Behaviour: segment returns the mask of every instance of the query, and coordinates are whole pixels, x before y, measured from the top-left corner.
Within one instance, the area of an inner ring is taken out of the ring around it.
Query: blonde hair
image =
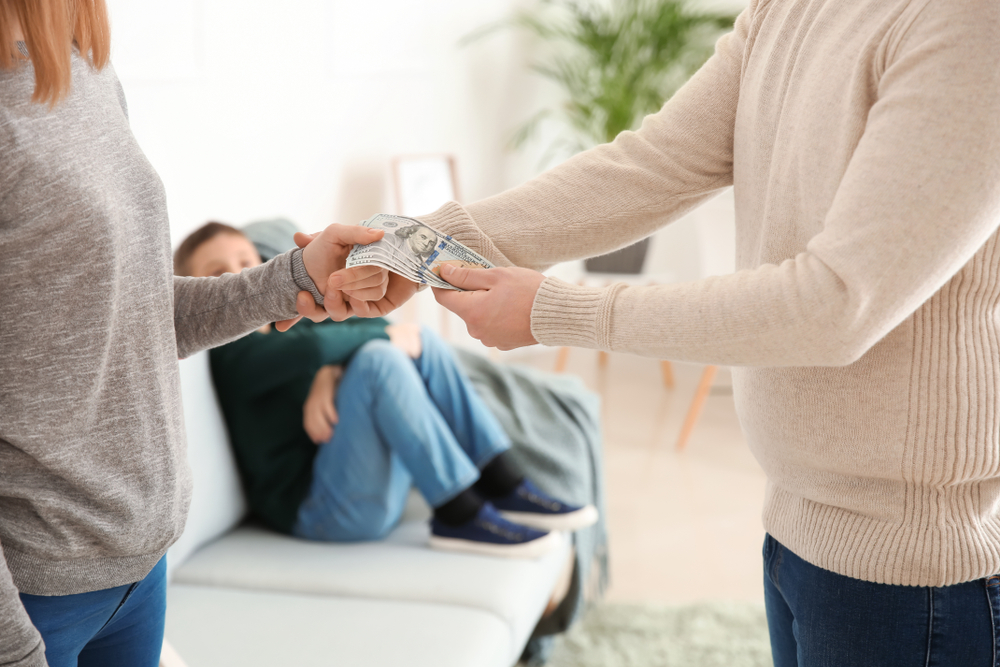
[[[82,56],[99,70],[106,65],[110,54],[110,28],[105,0],[0,0],[0,67],[10,70],[15,68],[24,57],[16,45],[17,30],[20,25],[27,52],[35,71],[35,88],[31,100],[53,106],[68,94],[71,86],[71,62],[72,50],[74,43]]]

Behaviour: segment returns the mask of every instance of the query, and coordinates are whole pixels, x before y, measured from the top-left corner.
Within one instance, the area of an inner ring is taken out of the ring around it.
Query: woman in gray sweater
[[[122,89],[108,61],[109,29],[103,0],[4,0],[0,10],[0,320],[0,664],[29,667],[89,665],[155,667],[162,642],[164,602],[164,553],[182,532],[190,498],[190,476],[186,463],[177,360],[202,349],[223,344],[277,319],[287,328],[300,311],[322,319],[320,286],[327,288],[330,274],[342,268],[351,245],[381,238],[381,232],[332,225],[301,248],[238,275],[198,279],[173,277],[165,197],[161,182],[131,134]],[[370,298],[385,294],[386,273],[369,267],[337,273],[338,285],[362,287]],[[326,307],[341,320],[352,308],[337,290],[327,290]]]

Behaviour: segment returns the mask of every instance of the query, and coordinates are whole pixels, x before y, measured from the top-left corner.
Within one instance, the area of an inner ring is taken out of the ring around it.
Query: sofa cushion
[[[312,595],[267,593],[174,584],[168,590],[166,636],[189,667],[271,667],[288,665],[298,667],[330,667],[343,665],[429,667],[510,667],[519,657],[503,621],[488,612],[439,604],[334,598]]]
[[[212,384],[207,352],[202,352],[180,362],[181,388],[188,449],[188,457],[193,477],[193,494],[185,531],[168,553],[168,569],[171,574],[194,551],[233,528],[246,515],[247,507],[241,488],[238,473],[220,408]]]
[[[506,623],[515,645],[523,647],[541,615],[571,554],[570,540],[564,533],[558,549],[537,560],[507,559],[436,551],[429,548],[427,521],[405,521],[383,541],[345,544],[318,543],[292,538],[254,527],[241,527],[198,552],[176,571],[176,583],[368,599],[439,603],[490,612]]]

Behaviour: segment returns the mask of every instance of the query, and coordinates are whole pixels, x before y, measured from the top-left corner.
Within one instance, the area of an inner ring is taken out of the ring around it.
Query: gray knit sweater
[[[29,63],[0,75],[0,501],[0,665],[45,666],[43,646],[18,597],[18,592],[40,595],[74,594],[122,585],[142,579],[183,531],[190,494],[190,477],[186,462],[177,360],[202,349],[226,343],[266,323],[295,315],[295,298],[304,274],[300,251],[283,255],[256,269],[214,280],[173,277],[163,185],[131,134],[121,87],[110,66],[98,73],[74,55],[72,93],[53,110],[30,102],[35,76]]]

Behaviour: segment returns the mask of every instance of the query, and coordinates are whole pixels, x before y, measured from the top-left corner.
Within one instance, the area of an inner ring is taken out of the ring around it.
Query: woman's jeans
[[[994,667],[997,656],[997,628],[1000,621],[1000,577],[996,576],[945,587],[917,587],[876,584],[833,573],[805,562],[768,534],[764,547],[764,579],[767,616],[775,667]]]
[[[32,622],[42,635],[48,667],[157,667],[162,649],[166,603],[166,560],[164,556],[143,580],[136,583],[98,591],[65,596],[41,596],[21,594],[20,598]]]
[[[309,539],[331,541],[375,540],[385,536],[398,522],[413,484],[432,507],[446,502],[479,479],[479,469],[510,446],[509,438],[460,370],[449,347],[433,333],[422,330],[422,355],[415,361],[387,341],[377,340],[364,344],[347,365],[335,399],[339,420],[329,441],[321,445],[314,461],[311,486],[298,512],[294,535]]]

